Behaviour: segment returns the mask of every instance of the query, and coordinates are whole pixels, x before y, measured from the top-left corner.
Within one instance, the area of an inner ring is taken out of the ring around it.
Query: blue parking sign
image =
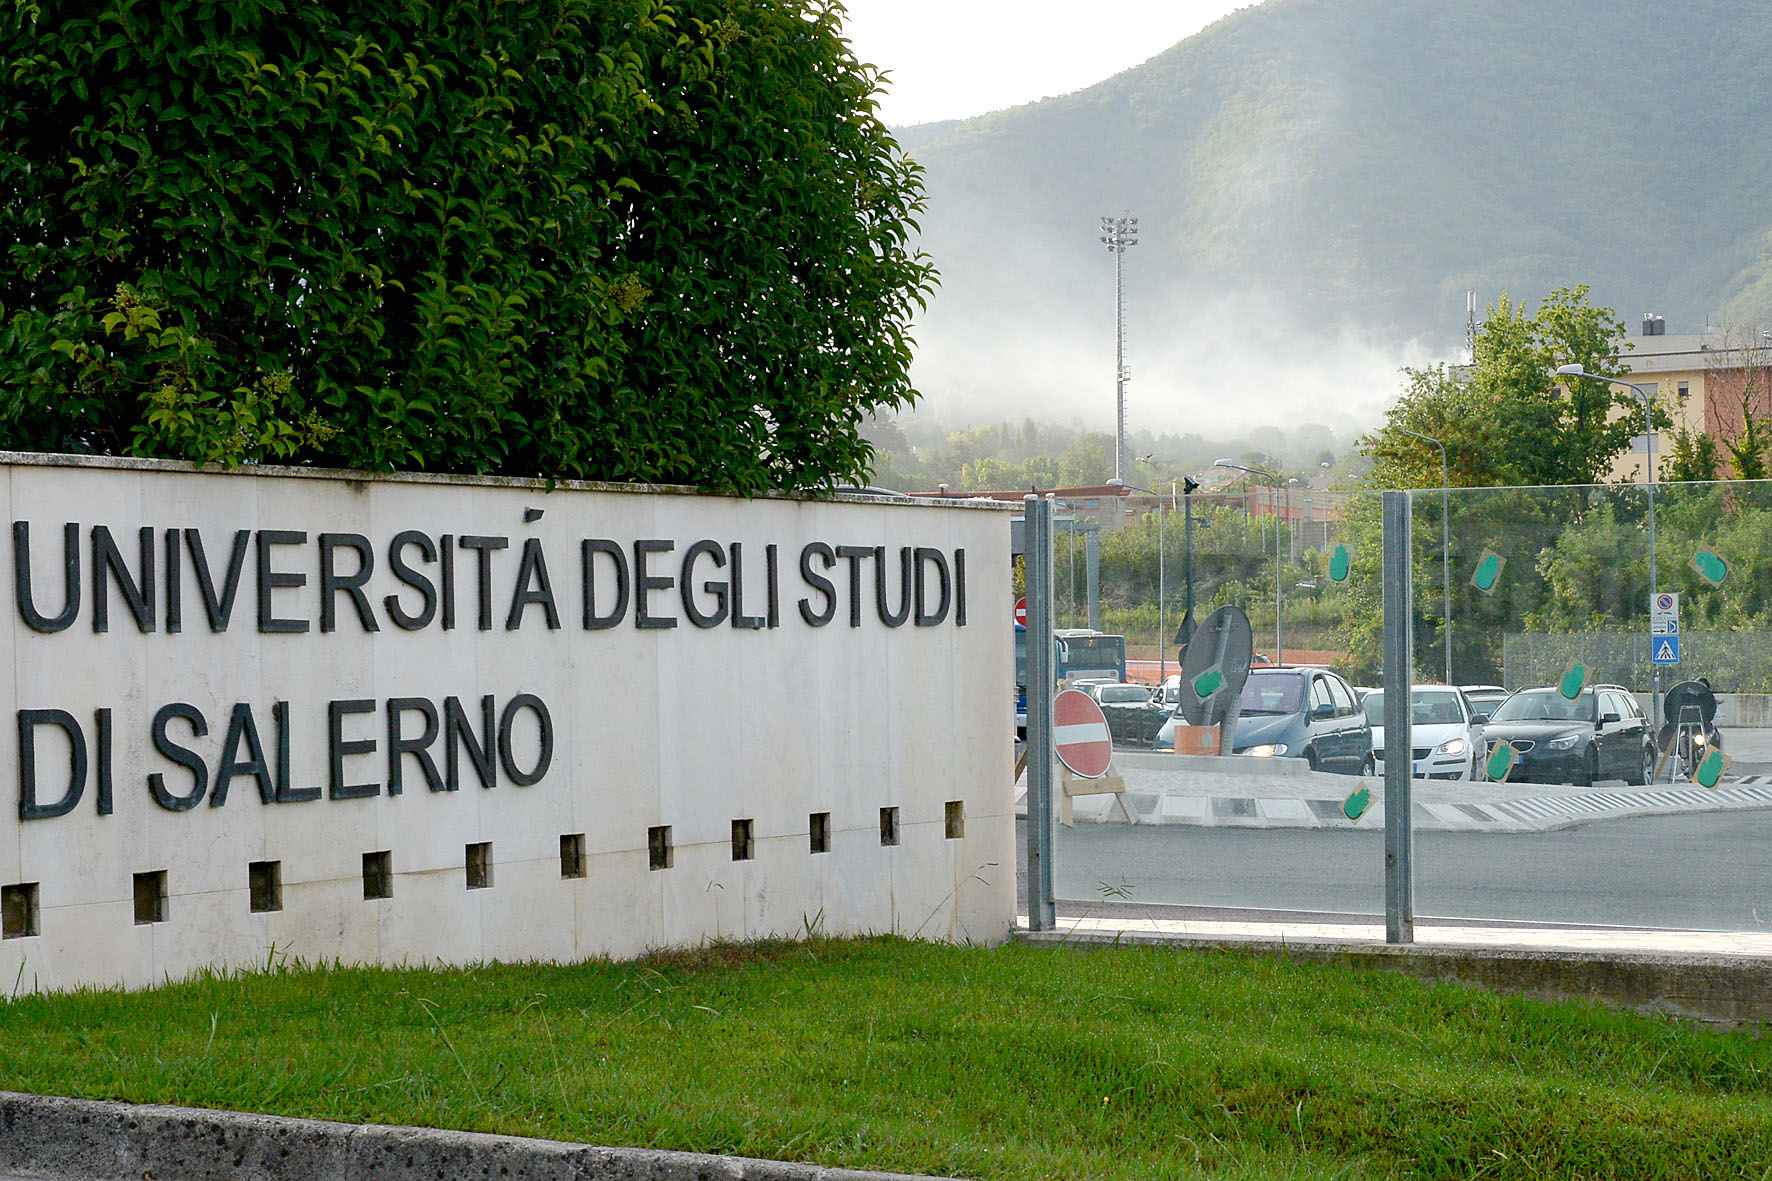
[[[1652,661],[1655,665],[1674,664],[1680,661],[1680,637],[1677,633],[1669,635],[1655,635],[1651,637]]]

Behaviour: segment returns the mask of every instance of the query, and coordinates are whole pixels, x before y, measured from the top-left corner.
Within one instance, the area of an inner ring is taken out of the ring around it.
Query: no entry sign
[[[1024,596],[1016,600],[1014,607],[1014,623],[1018,626],[1027,627],[1027,600]]]
[[[1105,717],[1097,703],[1085,693],[1077,690],[1064,690],[1054,700],[1054,744],[1056,753],[1061,762],[1076,775],[1085,778],[1099,778],[1107,773],[1112,752],[1112,741]]]

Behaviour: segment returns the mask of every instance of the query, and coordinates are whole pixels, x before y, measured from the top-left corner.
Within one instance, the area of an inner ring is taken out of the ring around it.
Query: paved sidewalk
[[[1457,926],[1438,921],[1432,925],[1416,922],[1414,947],[1620,954],[1645,954],[1690,957],[1748,957],[1772,961],[1772,932],[1714,931],[1556,926],[1536,927],[1521,924]],[[1057,919],[1057,933],[1080,935],[1114,934],[1156,936],[1169,940],[1265,943],[1330,943],[1340,945],[1387,946],[1383,919],[1367,922],[1303,919],[1264,921],[1234,921],[1122,916],[1077,916],[1062,914]],[[1020,931],[1027,931],[1027,915],[1018,919]]]

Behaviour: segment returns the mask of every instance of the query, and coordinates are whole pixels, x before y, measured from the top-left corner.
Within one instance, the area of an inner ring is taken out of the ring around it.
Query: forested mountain
[[[933,400],[994,391],[1005,380],[1048,395],[1089,382],[1088,399],[1112,398],[1113,263],[1097,240],[1099,218],[1128,210],[1141,219],[1141,241],[1127,256],[1129,353],[1148,419],[1175,414],[1169,395],[1199,401],[1274,362],[1274,340],[1345,345],[1350,333],[1397,360],[1460,359],[1467,289],[1485,305],[1582,282],[1631,325],[1646,311],[1665,315],[1668,332],[1772,321],[1772,28],[1763,0],[1536,0],[1528,5],[1469,0],[1270,0],[1236,12],[1146,63],[1084,91],[941,128],[906,129],[905,142],[926,171],[929,200],[921,241],[942,272],[944,288],[921,323],[918,381]],[[1186,371],[1219,363],[1212,342],[1243,335],[1258,355],[1207,386]],[[1372,365],[1343,385],[1370,387]]]

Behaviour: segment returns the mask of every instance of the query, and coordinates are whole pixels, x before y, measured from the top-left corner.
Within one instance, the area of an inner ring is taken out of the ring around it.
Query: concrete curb
[[[0,1175],[55,1181],[298,1181],[448,1181],[471,1176],[531,1181],[915,1181],[909,1175],[825,1168],[803,1164],[656,1150],[616,1148],[435,1129],[357,1125],[234,1112],[47,1097],[0,1091]]]
[[[1583,1000],[1650,1014],[1682,1017],[1725,1029],[1762,1025],[1772,1019],[1772,963],[1757,957],[1652,955],[1566,950],[1527,950],[1330,942],[1217,939],[1132,932],[1030,932],[1023,928],[1015,932],[1015,941],[1046,946],[1092,947],[1126,945],[1163,946],[1194,950],[1230,950],[1292,961],[1361,969],[1399,971],[1426,981],[1458,983],[1539,1000]]]

